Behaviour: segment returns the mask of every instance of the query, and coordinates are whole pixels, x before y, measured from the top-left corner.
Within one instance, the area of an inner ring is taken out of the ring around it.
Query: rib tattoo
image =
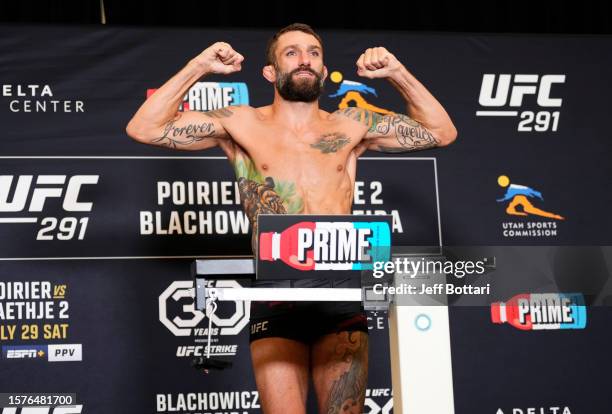
[[[275,179],[270,176],[264,176],[259,172],[251,158],[243,150],[238,150],[236,157],[233,161],[234,169],[238,183],[241,201],[252,227],[252,248],[256,253],[257,219],[258,214],[300,214],[303,210],[303,201],[297,190],[295,183]]]

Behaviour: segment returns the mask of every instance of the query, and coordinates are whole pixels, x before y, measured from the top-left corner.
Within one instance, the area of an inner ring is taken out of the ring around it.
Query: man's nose
[[[299,60],[298,62],[300,66],[310,66],[310,57],[308,53],[302,52],[299,55]]]

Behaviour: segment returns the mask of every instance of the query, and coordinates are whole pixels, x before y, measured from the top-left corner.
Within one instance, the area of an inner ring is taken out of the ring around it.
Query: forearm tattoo
[[[198,142],[215,135],[215,128],[214,123],[210,122],[198,123],[191,123],[184,126],[176,126],[176,122],[180,119],[182,114],[179,112],[173,120],[168,122],[164,127],[162,135],[152,140],[150,143],[171,148],[178,148]],[[219,108],[221,109],[203,112],[206,117],[215,119],[228,117],[234,114],[229,108]]]
[[[190,145],[215,135],[215,128],[213,123],[188,124],[184,126],[179,127],[175,125],[175,120],[171,120],[165,126],[161,136],[152,140],[150,143],[171,148],[178,148]]]
[[[439,142],[431,133],[418,122],[402,114],[397,114],[393,115],[390,115],[388,120],[391,128],[395,131],[395,135],[397,140],[400,145],[410,151],[415,150],[429,148],[437,146]]]
[[[336,356],[343,361],[349,363],[348,369],[339,378],[335,380],[331,386],[327,407],[327,414],[350,413],[362,412],[365,395],[367,376],[367,366],[368,338],[366,334],[362,332],[357,331],[353,332],[347,332],[339,334],[339,342],[336,348]]]
[[[350,139],[345,135],[341,133],[331,133],[327,134],[324,134],[317,143],[309,145],[313,148],[318,149],[324,154],[331,153],[335,153],[343,147],[350,143]]]
[[[393,114],[383,115],[367,110],[360,108],[346,108],[336,112],[339,114],[345,116],[360,122],[368,127],[368,132],[377,135],[381,135],[377,140],[378,150],[385,152],[395,153],[420,150],[434,147],[440,144],[439,140],[417,121],[403,114]],[[394,145],[391,141],[386,145],[380,145],[381,140],[394,137],[398,145]]]

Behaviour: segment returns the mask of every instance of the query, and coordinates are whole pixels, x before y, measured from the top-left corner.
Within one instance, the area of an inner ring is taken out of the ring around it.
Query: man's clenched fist
[[[383,47],[376,47],[374,48],[368,48],[359,58],[356,63],[357,67],[357,75],[371,79],[376,78],[384,78],[388,77],[402,66],[395,56],[388,51]]]
[[[222,42],[216,42],[194,58],[194,62],[201,66],[202,70],[207,73],[230,74],[241,70],[241,64],[244,59],[244,57],[233,49],[228,43]]]

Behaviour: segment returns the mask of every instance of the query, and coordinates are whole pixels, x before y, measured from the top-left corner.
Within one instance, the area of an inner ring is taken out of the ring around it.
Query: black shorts
[[[251,301],[250,332],[250,341],[272,337],[280,337],[299,341],[307,344],[311,344],[324,335],[346,331],[360,331],[368,334],[367,321],[361,302],[265,302]],[[308,280],[261,282],[256,282],[256,287],[358,287],[360,282],[346,279],[335,281],[308,279]]]

